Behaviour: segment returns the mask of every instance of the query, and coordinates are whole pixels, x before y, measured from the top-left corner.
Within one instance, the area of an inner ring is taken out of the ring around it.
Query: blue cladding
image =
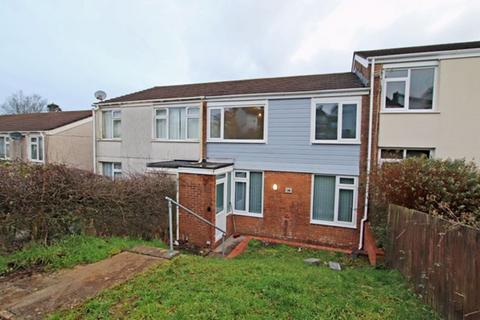
[[[360,145],[330,144],[310,144],[310,131],[311,99],[285,99],[283,100],[270,100],[268,107],[268,123],[267,144],[233,143],[207,143],[207,156],[211,159],[232,159],[237,169],[250,169],[280,171],[316,173],[343,175],[359,175]]]

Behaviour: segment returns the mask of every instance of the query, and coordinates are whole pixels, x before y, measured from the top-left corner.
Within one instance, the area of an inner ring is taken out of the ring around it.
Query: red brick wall
[[[215,224],[215,176],[209,175],[187,174],[179,173],[179,202],[186,207],[192,210],[209,221]],[[193,216],[184,212],[181,208],[179,218],[179,231],[181,239],[186,240],[191,244],[201,247],[206,247],[209,240],[212,246],[214,242],[214,228],[199,220]]]
[[[374,170],[378,163],[378,147],[379,125],[379,116],[381,108],[381,76],[383,65],[379,64],[376,64],[375,67],[374,79],[373,106],[373,110],[372,141],[373,145],[372,152],[372,169]]]
[[[241,234],[254,235],[333,246],[348,248],[354,248],[358,240],[358,229],[353,229],[316,225],[310,223],[311,207],[311,174],[264,171],[264,207],[263,218],[259,218],[236,215],[229,219],[235,219],[236,231]],[[284,192],[285,187],[290,187],[294,191],[290,194]],[[273,183],[278,185],[278,190],[274,191],[272,188]]]

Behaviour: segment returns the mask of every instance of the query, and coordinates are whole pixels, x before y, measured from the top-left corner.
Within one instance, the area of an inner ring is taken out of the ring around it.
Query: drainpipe
[[[373,115],[374,93],[374,84],[375,62],[375,58],[372,58],[371,63],[370,85],[369,118],[368,142],[367,161],[366,184],[364,207],[364,215],[361,221],[360,235],[358,249],[362,251],[363,245],[364,231],[365,227],[365,223],[368,219],[369,190],[370,183],[371,163],[372,143],[373,127],[372,129],[373,121]]]
[[[93,138],[92,136],[93,142],[93,171],[94,175],[97,171],[96,160],[96,110],[98,110],[98,107],[94,106],[96,105],[93,105],[92,110],[92,116],[93,134]]]
[[[200,104],[199,125],[200,132],[200,136],[199,143],[200,141],[199,152],[199,162],[201,162],[206,159],[206,126],[207,114],[206,116],[207,110],[207,103],[204,99],[204,97],[202,97]]]

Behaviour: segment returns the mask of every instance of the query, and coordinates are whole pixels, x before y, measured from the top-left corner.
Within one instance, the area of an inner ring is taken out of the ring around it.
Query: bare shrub
[[[386,225],[386,209],[389,202],[395,204],[445,218],[451,221],[480,228],[480,171],[473,163],[469,163],[463,160],[444,160],[420,158],[411,158],[398,163],[387,163],[383,165],[371,176],[372,185],[371,194],[370,219],[377,234],[384,232]]]
[[[0,248],[9,249],[21,246],[25,241],[40,240],[46,243],[53,239],[59,238],[67,234],[84,232],[105,235],[133,236],[145,238],[164,238],[166,234],[168,214],[165,196],[175,197],[175,181],[166,175],[132,175],[125,179],[113,181],[105,177],[59,165],[49,165],[41,166],[19,162],[0,164]]]

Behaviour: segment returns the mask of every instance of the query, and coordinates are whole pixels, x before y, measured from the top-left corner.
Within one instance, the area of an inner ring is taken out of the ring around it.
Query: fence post
[[[169,255],[172,255],[173,253],[173,227],[172,208],[172,203],[170,200],[166,200],[168,201],[169,217]]]

